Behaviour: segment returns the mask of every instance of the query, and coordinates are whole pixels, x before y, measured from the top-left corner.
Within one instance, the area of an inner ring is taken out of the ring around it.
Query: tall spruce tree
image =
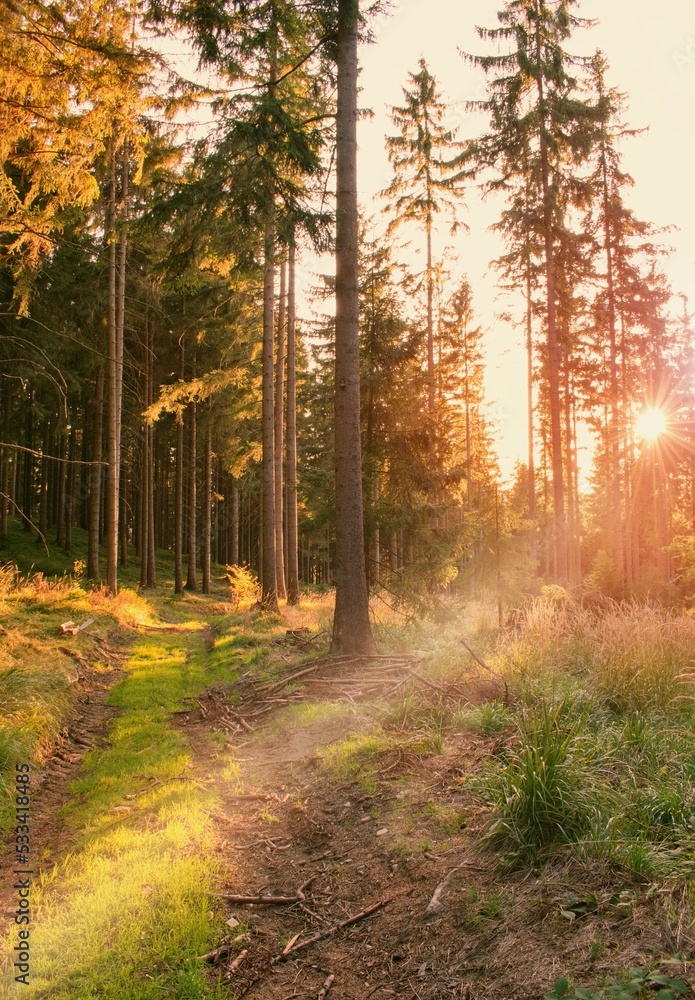
[[[493,169],[498,177],[493,186],[503,188],[523,171],[532,171],[539,185],[544,252],[548,395],[553,496],[555,575],[560,582],[568,582],[567,518],[563,455],[561,397],[561,361],[557,324],[557,284],[556,243],[564,222],[558,193],[563,172],[567,181],[586,161],[590,153],[596,110],[580,97],[572,70],[586,61],[568,54],[564,45],[575,29],[590,23],[572,13],[577,0],[549,3],[544,0],[510,0],[498,14],[499,28],[477,28],[482,40],[508,44],[509,52],[493,55],[465,57],[489,75],[487,99],[476,104],[490,115],[490,131],[470,146],[466,155]]]
[[[444,209],[448,210],[454,221],[463,191],[463,172],[451,165],[459,146],[453,131],[445,126],[447,108],[424,59],[420,59],[418,73],[409,73],[408,86],[403,88],[404,105],[391,108],[392,121],[399,133],[387,137],[386,142],[389,159],[394,169],[393,179],[384,193],[389,200],[389,210],[392,215],[392,229],[412,221],[424,232],[426,256],[425,270],[426,308],[426,361],[428,377],[428,407],[430,414],[434,414],[436,393],[434,307],[435,277],[432,243],[437,217]]]

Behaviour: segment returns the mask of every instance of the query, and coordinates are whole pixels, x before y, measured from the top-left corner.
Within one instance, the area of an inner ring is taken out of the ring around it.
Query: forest
[[[468,8],[451,18],[476,24],[475,50],[459,47],[456,58],[484,81],[474,96],[445,93],[436,63],[422,54],[399,83],[399,104],[386,104],[385,177],[373,198],[362,63],[400,7],[346,0],[7,0],[0,5],[0,768],[0,997],[213,1000],[377,997],[541,1000],[693,996],[695,775],[693,701],[695,637],[695,331],[687,293],[668,277],[678,219],[642,218],[629,150],[647,134],[578,0],[503,0],[489,24]],[[524,359],[513,374],[527,445],[507,471],[496,401],[503,329],[512,331]],[[483,201],[499,251],[486,267],[497,296],[494,310],[461,260],[475,256]]]

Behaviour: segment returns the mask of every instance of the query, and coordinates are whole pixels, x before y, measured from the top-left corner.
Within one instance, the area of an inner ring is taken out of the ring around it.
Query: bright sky
[[[650,127],[648,132],[626,142],[623,163],[636,182],[629,199],[639,217],[659,225],[676,224],[681,228],[664,238],[675,250],[663,263],[676,292],[686,292],[695,305],[695,199],[692,192],[695,142],[695,8],[690,0],[608,0],[584,0],[578,13],[600,21],[593,29],[577,36],[571,51],[588,54],[601,47],[610,62],[609,84],[627,93],[629,101],[628,122],[633,127]],[[481,0],[466,5],[457,0],[401,0],[377,20],[375,45],[361,47],[361,106],[372,110],[375,117],[360,122],[359,182],[363,209],[368,216],[379,210],[373,196],[390,182],[391,172],[384,146],[384,135],[391,130],[388,106],[401,103],[401,90],[409,71],[416,71],[419,58],[424,56],[451,109],[451,124],[459,125],[461,139],[476,135],[486,123],[465,112],[464,101],[484,96],[484,75],[461,60],[457,50],[482,53],[490,50],[475,34],[475,24],[494,27],[501,0]],[[449,262],[455,277],[466,272],[473,288],[475,306],[488,334],[488,389],[498,427],[497,447],[504,476],[509,475],[516,459],[525,457],[526,439],[525,394],[525,363],[520,334],[494,317],[507,304],[497,297],[494,274],[487,264],[502,251],[498,238],[486,230],[499,213],[499,204],[484,202],[473,187],[466,198],[468,209],[462,214],[471,232],[454,237],[459,263]],[[442,222],[442,245],[453,242]],[[420,257],[412,255],[413,267],[422,267]]]

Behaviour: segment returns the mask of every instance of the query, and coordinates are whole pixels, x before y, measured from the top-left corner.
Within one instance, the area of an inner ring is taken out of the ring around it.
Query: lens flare
[[[663,411],[657,408],[652,407],[642,412],[638,417],[635,424],[635,432],[638,437],[650,441],[655,441],[666,431],[667,425],[666,417]]]

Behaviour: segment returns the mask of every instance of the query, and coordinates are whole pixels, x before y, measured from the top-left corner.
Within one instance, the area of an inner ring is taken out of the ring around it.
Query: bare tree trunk
[[[87,575],[90,580],[97,582],[100,578],[99,555],[102,469],[103,433],[104,367],[100,364],[97,370],[93,416],[91,464],[89,470],[89,513],[88,536],[88,556]]]
[[[124,567],[128,565],[128,496],[127,492],[128,476],[128,465],[127,450],[122,447],[121,452],[120,481],[119,490],[119,543],[120,565]]]
[[[271,199],[268,209],[265,234],[263,341],[262,434],[262,571],[261,602],[268,610],[277,611],[278,607],[275,534],[274,401],[274,285],[275,267],[274,262],[275,242],[274,210]]]
[[[611,426],[609,438],[609,451],[611,463],[610,483],[613,548],[613,553],[621,581],[626,577],[621,506],[621,487],[619,447],[620,439],[619,390],[617,374],[616,314],[613,267],[613,256],[610,221],[610,207],[605,139],[603,139],[601,149],[602,191],[604,215],[604,246],[606,257],[610,356],[610,384]]]
[[[116,205],[116,166],[115,137],[111,139],[110,160],[110,187],[107,218],[107,227],[109,243],[108,322],[108,342],[107,346],[108,366],[107,392],[108,414],[108,436],[106,494],[106,521],[107,587],[114,596],[118,591],[119,503],[121,430],[122,391],[123,381],[123,347],[125,292],[125,270],[127,250],[126,230],[128,186],[128,163],[127,152],[124,146],[122,177],[122,218],[123,226],[120,236],[120,256],[117,276],[117,249],[115,229]]]
[[[197,418],[196,403],[192,402],[189,406],[189,438],[188,459],[189,465],[188,474],[188,534],[187,553],[188,557],[186,589],[192,591],[197,590],[197,582],[196,561],[197,557],[196,546],[196,534],[197,530],[196,517],[197,511],[196,506],[197,502],[196,495],[196,463],[197,443],[196,424]]]
[[[140,586],[144,588],[148,586],[149,568],[150,494],[149,484],[150,480],[151,450],[151,441],[148,424],[143,417],[141,424],[141,441],[140,496],[141,496],[139,529],[140,533]],[[147,306],[144,323],[142,401],[142,410],[146,410],[150,402],[150,395],[149,378],[150,374],[149,359],[149,338]]]
[[[147,586],[153,589],[156,585],[156,546],[155,523],[156,516],[155,503],[155,453],[154,428],[152,424],[148,422],[145,427],[145,431],[147,442],[147,476],[146,483],[148,524],[146,533],[147,549],[146,574]],[[146,321],[145,327],[146,343],[146,405],[150,406],[154,399],[154,323]]]
[[[202,593],[210,594],[211,574],[212,518],[212,446],[211,415],[209,411],[205,426],[203,470],[204,495],[203,502],[202,547]]]
[[[277,592],[279,599],[286,599],[287,595],[285,579],[284,554],[283,510],[284,504],[283,470],[284,460],[284,378],[286,347],[285,327],[286,315],[286,284],[287,264],[283,257],[280,269],[280,287],[277,332],[277,364],[275,376],[274,455],[274,480],[275,514],[274,518]]]
[[[140,475],[139,536],[140,574],[140,587],[147,588],[149,551],[148,540],[149,524],[148,451],[149,444],[147,428],[143,424],[142,431],[142,443],[141,452]]]
[[[540,28],[537,32],[538,95],[539,99],[540,121],[539,135],[540,143],[546,275],[547,317],[547,340],[549,375],[549,397],[551,424],[551,453],[555,556],[555,572],[557,583],[566,584],[568,579],[567,548],[561,419],[559,358],[556,319],[556,304],[552,198],[549,175],[548,150],[545,115],[545,98],[541,73],[542,57],[542,48]]]
[[[183,591],[183,526],[184,434],[183,415],[177,417],[176,432],[175,500],[175,514],[174,539],[175,561],[175,593],[180,595]],[[185,378],[185,357],[184,334],[179,339],[179,378],[183,382]]]
[[[57,491],[58,503],[56,527],[56,542],[59,546],[63,546],[65,541],[66,488],[66,480],[67,466],[64,460],[66,456],[65,451],[65,428],[60,427],[58,431],[59,438],[58,455],[60,461],[58,463],[58,487]]]
[[[296,422],[297,410],[296,387],[296,249],[293,241],[289,249],[287,332],[287,432],[286,455],[287,497],[287,550],[288,604],[299,605],[300,597],[298,557],[297,473],[297,427]]]
[[[231,508],[231,512],[229,529],[231,545],[230,544],[229,559],[231,565],[240,565],[239,538],[240,514],[239,491],[237,481],[235,477],[231,475],[231,494],[230,498]]]
[[[427,365],[428,387],[428,411],[431,416],[435,413],[435,379],[434,346],[433,294],[432,232],[432,222],[428,217],[426,225],[426,260],[427,324]]]
[[[23,530],[32,533],[34,457],[32,453],[34,444],[33,440],[34,406],[35,391],[32,385],[28,383],[26,391],[26,406],[24,444],[28,450],[24,453],[23,472],[22,506]]]
[[[39,544],[45,543],[48,527],[48,486],[49,462],[48,458],[49,446],[49,437],[50,423],[48,418],[44,418],[43,424],[42,443],[42,454],[40,470],[40,502],[39,525],[39,537],[36,539]]]
[[[571,586],[577,586],[577,568],[575,564],[576,549],[575,545],[576,531],[576,513],[574,505],[573,468],[573,433],[571,417],[570,362],[569,350],[565,356],[564,386],[565,448],[565,457],[567,492],[567,527],[568,549],[568,581]]]
[[[369,616],[369,600],[365,573],[360,418],[357,164],[357,105],[359,0],[338,0],[337,59],[336,169],[337,173],[336,248],[335,417],[336,561],[336,600],[331,652],[338,654],[371,654],[375,649]]]
[[[530,560],[535,564],[537,558],[536,497],[534,447],[534,390],[533,367],[533,329],[531,271],[530,259],[527,259],[526,272],[526,339],[527,361],[527,414],[528,436],[528,516],[530,521],[534,522],[530,529]]]
[[[76,467],[75,461],[76,455],[76,426],[77,416],[76,407],[73,407],[69,439],[68,454],[68,464],[66,480],[65,525],[64,547],[66,552],[70,552],[72,548],[72,533],[75,495]]]

